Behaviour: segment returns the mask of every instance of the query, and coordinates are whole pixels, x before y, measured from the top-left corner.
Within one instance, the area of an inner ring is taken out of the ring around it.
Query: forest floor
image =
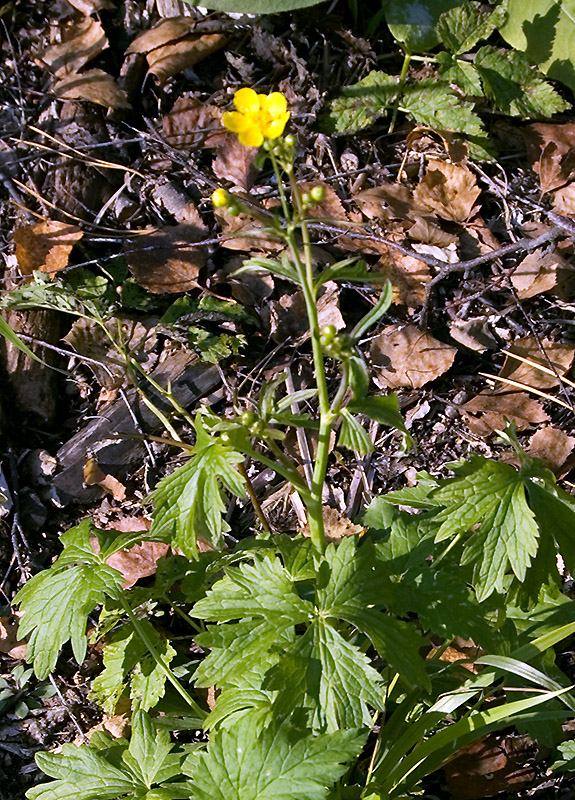
[[[326,187],[325,201],[311,209],[319,263],[359,256],[394,284],[394,303],[374,335],[364,342],[378,389],[395,391],[417,450],[403,453],[400,434],[372,424],[373,455],[359,459],[332,453],[329,476],[334,527],[349,526],[372,496],[411,484],[418,469],[446,475],[446,464],[474,452],[509,457],[493,433],[513,419],[526,452],[543,459],[570,492],[575,488],[574,385],[566,382],[575,354],[575,226],[569,220],[571,186],[564,159],[575,141],[575,128],[568,114],[545,126],[494,118],[490,132],[498,150],[497,161],[476,165],[444,137],[400,118],[391,133],[388,119],[362,133],[327,135],[323,120],[329,99],[388,58],[386,37],[363,38],[344,3],[262,18],[205,15],[176,0],[69,0],[21,0],[0,9],[3,58],[0,63],[0,233],[3,255],[2,292],[24,290],[34,269],[44,272],[47,281],[69,281],[86,301],[114,304],[126,346],[159,382],[171,383],[190,410],[205,401],[223,412],[287,368],[295,390],[307,384],[310,362],[303,303],[288,283],[269,276],[231,276],[249,254],[270,255],[276,246],[263,236],[237,235],[247,221],[214,211],[210,194],[221,185],[268,209],[278,203],[274,175],[254,165],[256,151],[239,145],[221,126],[220,118],[241,86],[284,93],[291,109],[290,130],[297,136],[297,181]],[[40,685],[24,665],[25,645],[17,641],[11,600],[23,580],[49,564],[58,553],[58,533],[88,515],[100,526],[130,531],[146,525],[145,496],[174,464],[174,450],[148,437],[162,431],[125,380],[125,372],[94,321],[80,317],[62,298],[60,308],[6,312],[6,320],[50,366],[35,363],[7,344],[3,347],[0,398],[1,476],[10,499],[0,524],[0,800],[19,800],[39,778],[33,753],[81,737],[103,718],[88,697],[88,680],[99,669],[98,647],[90,648],[88,662],[79,669],[72,658],[61,658],[57,675]],[[572,797],[569,779],[548,779],[536,745],[509,735],[473,754],[463,782],[446,784],[442,774],[430,785],[428,797]],[[340,328],[359,319],[378,290],[328,283],[320,304],[320,321]],[[272,472],[251,472],[252,482],[274,527],[288,531],[301,524],[301,510],[289,502]],[[158,553],[145,550],[127,559],[121,568],[132,582],[151,574]],[[238,502],[228,513],[238,539],[255,525],[251,508]],[[574,675],[570,643],[561,654],[563,669]]]

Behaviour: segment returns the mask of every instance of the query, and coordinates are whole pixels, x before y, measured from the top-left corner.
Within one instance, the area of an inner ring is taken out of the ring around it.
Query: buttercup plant
[[[219,417],[205,406],[194,415],[195,439],[188,461],[159,483],[150,499],[154,508],[151,531],[134,535],[96,529],[88,520],[62,535],[63,552],[50,568],[32,578],[16,596],[22,612],[20,634],[29,636],[28,657],[41,680],[55,669],[59,652],[69,641],[78,663],[86,657],[86,621],[99,605],[103,609],[91,640],[104,639],[103,670],[93,682],[92,696],[108,714],[115,712],[121,699],[131,701],[130,740],[96,732],[86,745],[37,755],[38,766],[54,780],[28,790],[29,800],[187,800],[357,800],[398,800],[421,788],[421,781],[466,744],[514,719],[552,745],[561,737],[561,721],[575,712],[575,701],[567,681],[553,663],[552,646],[574,632],[573,602],[562,594],[555,553],[561,551],[568,569],[575,570],[575,505],[556,485],[553,475],[523,453],[511,428],[504,435],[520,457],[520,470],[476,456],[452,467],[454,478],[438,480],[422,472],[415,487],[376,498],[364,515],[365,534],[326,544],[322,503],[332,432],[339,425],[338,446],[363,454],[373,448],[361,414],[406,433],[395,396],[369,395],[370,376],[358,343],[389,307],[392,291],[387,283],[367,314],[348,332],[320,326],[316,304],[326,281],[375,281],[362,260],[347,259],[319,271],[314,263],[306,211],[323,197],[321,186],[302,193],[294,172],[295,138],[283,132],[290,115],[283,97],[277,91],[265,96],[242,88],[222,123],[269,158],[277,181],[281,213],[261,216],[267,233],[286,245],[281,258],[249,258],[241,269],[268,271],[298,286],[305,300],[316,384],[291,394],[281,391],[285,375],[273,380],[229,417]],[[225,493],[245,495],[245,458],[272,468],[298,492],[308,512],[310,537],[275,535],[269,529],[228,547]],[[122,576],[106,563],[110,555],[144,539],[167,542],[180,553],[160,559],[153,586],[122,589]],[[288,428],[311,430],[317,442],[310,486],[282,445]],[[441,657],[461,636],[477,646],[474,674]],[[251,205],[219,188],[212,197],[215,208],[254,215]],[[327,358],[339,366],[339,383],[332,392],[326,374]],[[215,700],[208,709],[197,690],[211,687]],[[292,404],[307,402],[312,414],[294,414]],[[209,733],[209,743],[188,734],[196,729]],[[194,638],[196,649],[187,648],[181,627]],[[200,535],[214,548],[199,554]]]

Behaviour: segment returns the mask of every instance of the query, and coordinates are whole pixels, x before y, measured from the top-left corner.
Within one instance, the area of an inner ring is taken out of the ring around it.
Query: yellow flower
[[[290,115],[287,106],[286,98],[279,92],[274,92],[268,95],[258,94],[251,88],[242,88],[235,93],[233,102],[237,110],[224,113],[222,122],[226,129],[237,134],[240,142],[249,147],[260,147],[265,139],[275,139],[281,136]]]
[[[227,190],[220,188],[215,190],[212,194],[212,202],[215,208],[221,208],[227,206],[229,202],[229,196]]]

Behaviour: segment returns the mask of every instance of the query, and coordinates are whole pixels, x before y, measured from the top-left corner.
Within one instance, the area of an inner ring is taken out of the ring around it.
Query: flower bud
[[[322,202],[325,198],[325,187],[318,185],[312,188],[309,192],[310,196],[314,202],[318,203]]]
[[[222,188],[217,188],[212,194],[211,198],[213,204],[215,208],[222,208],[227,207],[230,202],[230,197],[227,191]]]

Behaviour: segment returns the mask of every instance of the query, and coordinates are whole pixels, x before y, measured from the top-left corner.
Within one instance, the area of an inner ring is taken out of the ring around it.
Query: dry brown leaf
[[[264,251],[275,251],[283,249],[285,245],[277,239],[272,239],[270,232],[262,232],[263,223],[245,214],[230,215],[226,208],[214,209],[214,215],[219,224],[222,231],[221,246],[231,250],[251,251],[257,249]]]
[[[192,32],[196,25],[196,21],[190,17],[180,16],[176,16],[163,19],[150,29],[143,32],[132,41],[126,51],[127,54],[135,53],[146,54],[153,50],[187,36]]]
[[[557,271],[560,265],[565,263],[564,259],[554,254],[544,254],[538,249],[528,254],[515,269],[511,276],[511,281],[517,291],[519,298],[526,299],[553,289],[557,282]]]
[[[70,254],[74,246],[83,236],[83,232],[77,227],[68,223],[49,220],[34,224],[27,224],[15,229],[13,236],[15,247],[15,253],[20,271],[23,275],[29,275],[36,270],[48,272],[52,278],[56,272],[68,266]]]
[[[505,429],[506,420],[514,421],[518,430],[525,430],[535,425],[549,421],[549,417],[539,402],[533,399],[526,392],[499,392],[483,391],[459,408],[462,413],[471,432],[480,437],[490,436],[494,431]]]
[[[540,428],[535,432],[530,441],[529,446],[526,451],[529,456],[542,460],[545,466],[557,474],[561,472],[563,466],[575,448],[575,437],[569,435],[560,429],[550,426]]]
[[[413,210],[413,198],[411,189],[404,184],[390,183],[380,185],[357,193],[353,198],[363,213],[370,219],[386,220],[395,219],[405,220],[410,216]]]
[[[256,148],[247,147],[241,144],[235,134],[225,134],[215,133],[205,142],[205,146],[213,146],[216,152],[216,156],[212,163],[212,169],[216,176],[229,182],[244,191],[249,191],[254,184],[257,174],[255,163],[258,152]]]
[[[498,345],[497,341],[490,331],[488,318],[484,316],[465,320],[455,320],[451,322],[449,326],[450,334],[453,340],[467,348],[476,352],[484,352],[489,349],[493,350],[497,349]]]
[[[575,215],[575,183],[571,183],[558,189],[553,196],[553,207],[556,212],[568,216]]]
[[[99,69],[92,69],[79,74],[68,75],[56,84],[53,88],[54,94],[61,99],[74,100],[82,100],[94,103],[109,108],[130,108],[126,92],[120,88],[111,75]]]
[[[466,222],[476,211],[475,204],[480,194],[480,190],[477,185],[475,176],[467,167],[445,161],[430,160],[423,178],[413,192],[413,197],[416,203],[434,212],[440,217],[449,221]]]
[[[221,122],[223,112],[218,107],[203,103],[198,99],[189,95],[182,95],[176,101],[171,111],[162,117],[162,126],[166,140],[172,147],[187,147],[196,148],[203,145],[216,147],[221,139],[228,135]]]
[[[418,388],[433,380],[447,371],[453,364],[457,349],[441,342],[411,324],[406,326],[392,325],[385,328],[383,332],[371,341],[370,354],[374,367],[374,381],[382,388],[394,388],[407,387]]]
[[[5,654],[14,659],[21,660],[26,659],[27,645],[25,641],[18,639],[17,633],[18,631],[18,623],[14,621],[9,617],[0,617],[0,653]]]
[[[103,52],[109,45],[108,41],[101,23],[92,17],[86,17],[77,23],[73,23],[63,28],[61,44],[49,46],[39,58],[40,65],[48,68],[60,78],[77,72],[89,61]]]
[[[154,75],[158,83],[162,85],[170,78],[188,68],[192,67],[212,54],[224,47],[228,38],[222,33],[215,33],[194,37],[190,37],[171,44],[156,48],[147,54],[147,59],[149,66],[149,72]]]
[[[168,213],[172,214],[175,220],[180,224],[185,224],[192,225],[199,229],[205,229],[204,223],[198,211],[196,206],[188,195],[179,187],[171,181],[165,176],[153,178],[150,182],[150,193],[155,202],[162,206]]]
[[[570,368],[575,354],[575,346],[570,343],[553,342],[547,339],[541,340],[542,353],[536,338],[530,336],[516,340],[508,350],[556,372],[560,376],[564,375]],[[550,375],[534,367],[507,356],[500,375],[531,387],[545,390],[559,385],[561,380],[554,374]]]
[[[558,124],[542,123],[537,123],[526,127],[525,134],[528,156],[533,169],[539,177],[541,189],[543,193],[551,192],[563,186],[575,176],[575,123]]]
[[[323,505],[322,510],[326,540],[327,543],[337,542],[345,537],[357,535],[361,535],[365,532],[365,528],[352,522],[347,516],[337,509]],[[302,533],[305,537],[310,535],[309,524],[306,522],[302,529]]]
[[[197,276],[207,260],[207,248],[193,244],[205,236],[205,230],[195,226],[182,224],[144,234],[127,242],[126,257],[131,273],[140,286],[153,293],[180,293],[197,286]]]
[[[308,192],[315,187],[321,187],[324,191],[324,199],[319,203],[314,204],[308,207],[307,213],[312,219],[346,221],[350,219],[350,216],[344,207],[341,200],[332,186],[323,181],[305,181],[298,184],[302,192]]]
[[[395,250],[390,250],[386,256],[382,257],[374,269],[390,280],[393,287],[393,303],[405,305],[411,308],[417,308],[424,303],[426,295],[426,285],[431,279],[430,269],[425,263],[412,256],[402,254]]]
[[[95,12],[103,10],[110,10],[114,8],[114,4],[108,0],[68,0],[69,4],[87,16],[91,15]]]
[[[112,475],[104,473],[95,458],[88,458],[84,466],[83,475],[84,482],[86,486],[97,485],[113,496],[115,500],[122,501],[126,498],[126,487]]]
[[[106,562],[109,566],[119,571],[124,577],[122,588],[127,589],[134,585],[140,579],[155,574],[158,560],[167,554],[170,545],[159,542],[146,541],[136,545],[128,550],[120,551],[109,557]],[[135,532],[141,528],[134,528]]]
[[[298,346],[309,338],[309,332],[305,302],[303,292],[298,291],[291,295],[284,295],[279,301],[270,303],[270,318],[271,336],[277,342],[284,342],[289,339],[294,346]],[[317,302],[318,318],[320,329],[328,325],[334,325],[338,331],[345,327],[345,322],[338,307],[339,295],[339,288],[335,282],[329,281],[324,284]]]

